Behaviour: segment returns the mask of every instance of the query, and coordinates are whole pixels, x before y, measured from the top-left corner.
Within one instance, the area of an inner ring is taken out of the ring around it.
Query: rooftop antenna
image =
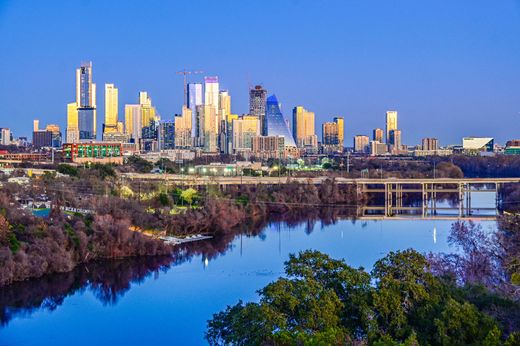
[[[199,70],[189,71],[185,69],[182,70],[175,73],[179,75],[183,75],[184,83],[184,106],[187,106],[187,75],[194,74],[201,74],[205,71]]]

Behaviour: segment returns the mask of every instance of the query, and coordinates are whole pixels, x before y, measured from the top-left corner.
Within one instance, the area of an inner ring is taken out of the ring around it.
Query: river
[[[135,345],[173,344],[192,345],[205,344],[204,335],[207,320],[215,313],[240,300],[249,301],[258,299],[255,291],[282,275],[284,262],[288,259],[289,254],[308,249],[315,249],[326,253],[335,258],[344,258],[350,265],[370,268],[376,260],[393,250],[413,248],[421,252],[453,252],[446,240],[453,221],[445,220],[340,220],[330,225],[320,222],[291,225],[279,222],[268,225],[260,233],[253,236],[238,235],[229,242],[219,243],[218,238],[186,246],[184,257],[173,262],[169,259],[147,259],[98,263],[74,271],[17,284],[0,289],[1,318],[0,345],[94,345],[116,344]],[[483,227],[493,229],[496,223],[492,221],[480,221]]]

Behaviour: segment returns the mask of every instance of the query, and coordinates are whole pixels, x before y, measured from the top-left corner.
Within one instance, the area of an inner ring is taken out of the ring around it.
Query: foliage
[[[163,206],[167,206],[171,203],[170,202],[169,198],[167,194],[163,192],[162,192],[158,195],[158,199],[161,205]]]
[[[130,156],[126,161],[126,165],[131,167],[134,171],[141,173],[149,173],[153,168],[153,164],[150,162],[137,156]]]
[[[78,176],[78,169],[75,167],[71,165],[67,164],[59,164],[57,169],[59,173],[75,177]]]
[[[208,324],[206,338],[212,345],[229,344],[235,345],[308,344],[355,344],[394,345],[502,345],[502,330],[497,322],[457,292],[451,284],[436,277],[429,270],[427,258],[413,250],[390,252],[385,258],[376,262],[370,275],[361,268],[356,269],[349,266],[343,261],[335,260],[324,254],[314,251],[301,252],[298,256],[291,255],[285,266],[286,277],[277,280],[259,291],[260,303],[239,303],[215,314]]]
[[[180,195],[180,198],[184,201],[190,205],[191,205],[198,196],[198,192],[194,189],[193,188],[189,188],[187,189],[182,191]]]
[[[112,164],[106,164],[94,163],[96,164],[92,165],[90,169],[93,170],[98,177],[103,180],[110,177],[115,177],[116,173]]]

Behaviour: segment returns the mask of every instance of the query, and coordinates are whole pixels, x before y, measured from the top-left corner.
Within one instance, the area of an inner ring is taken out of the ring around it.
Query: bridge
[[[306,177],[280,176],[281,177],[271,176],[256,177],[248,176],[209,176],[170,174],[136,173],[122,173],[121,175],[124,179],[147,181],[166,181],[174,183],[181,183],[194,186],[200,186],[209,184],[226,185],[252,185],[263,184],[270,185],[285,184],[293,182],[318,185],[333,178],[328,176]],[[335,177],[335,182],[341,185],[350,184],[357,185],[366,189],[368,185],[390,186],[398,184],[402,186],[410,186],[408,185],[422,186],[461,185],[490,185],[512,183],[520,183],[520,178],[385,178],[381,179],[363,178],[355,178]]]
[[[355,185],[357,193],[368,195],[372,199],[384,200],[384,205],[371,205],[360,207],[358,215],[365,218],[378,217],[419,216],[423,218],[438,217],[443,213],[452,212],[444,217],[473,217],[473,212],[492,212],[496,215],[501,199],[500,188],[505,184],[520,183],[520,178],[386,178],[380,179],[335,177],[336,184],[343,185]],[[228,176],[210,176],[159,174],[145,174],[127,173],[122,176],[130,180],[147,181],[159,181],[188,186],[199,186],[216,185],[224,187],[228,185],[256,185],[261,184],[270,185],[287,184],[292,182],[319,185],[332,178],[327,176],[309,177],[292,177],[288,176],[272,177]],[[491,207],[472,208],[472,194],[480,192],[495,192],[495,205]],[[438,195],[456,197],[457,207],[452,207],[438,205]],[[416,200],[420,200],[420,205],[405,205],[405,196],[413,195]]]

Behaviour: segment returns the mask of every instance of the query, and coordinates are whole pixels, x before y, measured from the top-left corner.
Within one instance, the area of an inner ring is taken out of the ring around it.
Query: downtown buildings
[[[316,134],[316,114],[302,105],[292,108],[292,123],[289,122],[276,95],[268,96],[268,90],[259,84],[248,90],[249,102],[247,113],[240,115],[232,111],[232,96],[229,90],[222,89],[218,76],[205,76],[202,83],[185,81],[185,91],[184,104],[180,113],[161,118],[147,91],[140,91],[135,103],[121,105],[119,101],[119,89],[115,83],[104,83],[104,113],[101,137],[96,128],[97,103],[96,98],[96,85],[93,78],[93,67],[91,61],[80,65],[76,72],[76,102],[67,104],[67,122],[65,143],[95,142],[99,136],[105,142],[123,143],[123,149],[135,152],[145,152],[165,150],[187,150],[203,155],[238,154],[245,156],[253,156],[260,155],[259,148],[268,147],[272,157],[297,157],[301,155],[340,154],[345,153],[345,125],[343,117],[337,116],[321,125],[321,142]],[[383,155],[387,153],[399,155],[407,150],[402,143],[402,134],[398,126],[398,111],[386,111],[385,130],[378,128],[374,129],[370,140],[366,135],[356,136],[350,150],[363,154]],[[279,148],[280,138],[283,138],[283,151]],[[277,147],[276,156],[271,149]],[[120,113],[125,114],[121,120]]]

